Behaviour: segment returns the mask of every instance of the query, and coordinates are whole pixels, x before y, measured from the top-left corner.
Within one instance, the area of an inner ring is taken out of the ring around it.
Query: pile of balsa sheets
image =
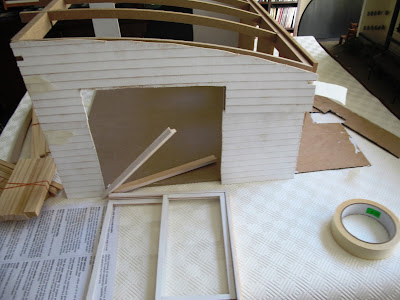
[[[38,158],[20,159],[11,174],[6,184],[0,197],[0,220],[25,220],[39,215],[41,209],[44,201],[47,197],[49,188],[56,169],[53,158],[49,157],[44,158]]]
[[[45,138],[34,110],[32,110],[32,122],[31,131],[32,135],[31,144],[31,158],[21,159],[15,165],[6,161],[0,160],[0,221],[17,220],[24,220],[38,216],[45,200],[51,195],[56,195],[58,191],[63,189],[62,184],[52,181],[56,168],[53,158],[48,156],[49,152]]]

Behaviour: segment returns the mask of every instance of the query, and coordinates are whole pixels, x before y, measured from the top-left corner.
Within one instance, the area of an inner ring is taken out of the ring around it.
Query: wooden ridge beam
[[[60,10],[52,10],[48,11],[48,16],[51,21],[64,20],[98,19],[101,18],[124,19],[147,20],[181,23],[211,27],[237,32],[248,35],[262,37],[270,40],[274,42],[276,38],[276,34],[271,31],[254,27],[236,22],[211,17],[195,15],[184,13],[165,11],[158,11],[146,9],[75,9],[71,10],[64,9]]]
[[[194,0],[184,0],[186,1],[178,0],[113,0],[112,3],[147,4],[165,5],[172,6],[203,10],[208,11],[234,16],[248,20],[252,21],[257,22],[261,21],[261,17],[258,14],[241,9],[219,4],[202,1]],[[95,3],[109,3],[109,0],[65,0],[65,4],[72,4]]]
[[[277,34],[277,38],[275,46],[280,53],[280,55],[289,59],[293,59],[313,67],[312,68],[313,72],[317,72],[316,71],[318,64],[316,60],[295,40],[291,37],[289,33],[282,27],[272,18],[266,12],[258,1],[251,0],[247,0],[251,7],[251,11],[252,11],[260,15],[264,22],[261,23],[260,27],[273,31]]]

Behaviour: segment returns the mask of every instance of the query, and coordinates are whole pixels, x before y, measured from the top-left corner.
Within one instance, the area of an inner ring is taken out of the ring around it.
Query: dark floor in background
[[[25,86],[16,63],[15,58],[9,45],[11,39],[23,26],[19,19],[19,10],[11,10],[6,13],[4,11],[0,11],[0,63],[2,75],[2,79],[0,81],[0,89],[1,93],[0,98],[0,134],[15,110],[26,91]]]
[[[338,45],[338,40],[319,40],[320,45],[345,69],[359,81],[365,88],[382,102],[396,117],[400,119],[400,99],[398,93],[398,88],[396,84],[381,74],[370,72],[369,71],[370,58],[365,56],[361,55],[357,48],[353,47],[351,43]]]

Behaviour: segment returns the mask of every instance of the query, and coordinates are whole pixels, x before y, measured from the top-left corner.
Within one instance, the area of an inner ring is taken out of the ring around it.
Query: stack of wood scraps
[[[48,156],[49,152],[45,138],[38,122],[36,114],[33,109],[32,116],[32,130],[31,153],[31,158],[19,159],[16,165],[2,160],[0,160],[0,221],[15,220],[25,220],[39,215],[44,201],[48,198],[49,194],[54,196],[64,187],[60,184],[52,180],[56,171],[56,167],[53,158]]]
[[[53,158],[49,157],[44,158],[38,158],[20,159],[12,173],[5,187],[0,198],[0,216],[2,220],[25,220],[39,215],[41,209],[44,201],[47,196],[50,184],[56,169]]]

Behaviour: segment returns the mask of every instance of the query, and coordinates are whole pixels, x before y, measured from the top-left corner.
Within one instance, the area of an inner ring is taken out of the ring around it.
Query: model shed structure
[[[314,88],[310,83],[316,79],[316,63],[287,32],[271,19],[259,4],[252,0],[223,0],[211,3],[194,0],[126,0],[113,2],[162,4],[190,8],[199,13],[193,14],[148,9],[118,8],[103,9],[69,8],[70,4],[105,2],[101,0],[54,0],[27,25],[12,41],[11,45],[51,151],[68,197],[88,197],[101,195],[105,188],[99,161],[81,94],[84,89],[98,90],[128,88],[203,87],[220,87],[224,89],[224,108],[222,114],[221,180],[223,184],[291,178],[295,171],[304,114],[312,108]],[[237,35],[235,47],[196,41],[196,33],[193,41],[134,38],[81,37],[77,38],[44,38],[58,20],[104,19],[108,18],[150,20],[190,24],[197,28],[209,27],[216,28],[216,34],[222,42],[227,31]],[[218,13],[219,18],[207,16],[208,12]]]

